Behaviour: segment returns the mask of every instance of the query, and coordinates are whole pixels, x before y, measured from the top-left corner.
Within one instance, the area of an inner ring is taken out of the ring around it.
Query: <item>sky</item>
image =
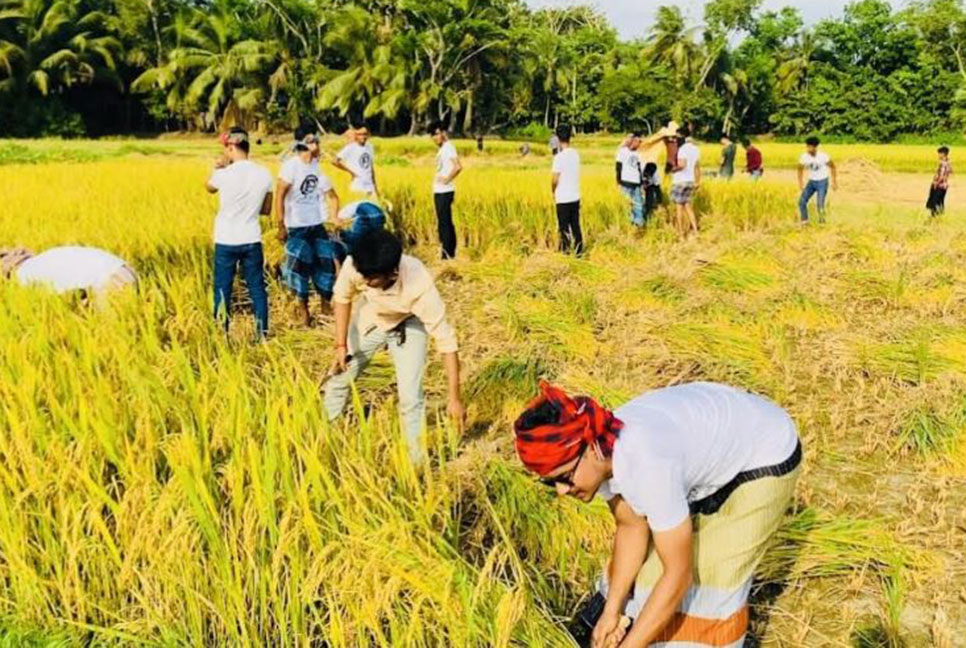
[[[657,7],[663,4],[672,4],[680,6],[688,18],[699,23],[703,15],[704,0],[587,0],[583,3],[576,0],[526,0],[533,7],[558,6],[565,6],[573,4],[589,4],[602,10],[617,28],[623,38],[643,37],[651,24]],[[827,17],[841,15],[843,9],[851,0],[765,0],[764,7],[771,10],[789,6],[798,8],[809,25]]]

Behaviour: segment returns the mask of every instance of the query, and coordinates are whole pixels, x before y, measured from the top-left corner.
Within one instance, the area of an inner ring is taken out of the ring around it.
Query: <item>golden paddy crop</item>
[[[708,181],[701,198],[704,233],[683,243],[662,223],[640,236],[633,234],[613,185],[610,141],[586,149],[583,221],[590,248],[584,261],[558,256],[546,156],[521,160],[509,142],[468,157],[455,208],[461,246],[458,262],[439,265],[429,194],[431,149],[424,140],[378,142],[380,184],[395,208],[390,219],[415,254],[430,261],[462,337],[470,426],[463,435],[430,415],[431,471],[417,475],[409,468],[396,425],[389,364],[376,363],[348,421],[330,427],[322,414],[317,386],[330,361],[331,332],[297,327],[279,284],[270,283],[274,335],[265,345],[252,345],[250,315],[239,312],[227,337],[209,320],[212,200],[203,192],[211,151],[208,142],[25,144],[1,166],[0,245],[96,244],[128,258],[142,274],[142,292],[118,297],[109,309],[96,309],[35,290],[0,283],[0,636],[7,645],[93,645],[566,646],[563,621],[589,589],[608,552],[610,525],[604,506],[586,508],[550,497],[519,469],[509,442],[509,424],[542,375],[615,404],[648,388],[695,379],[730,381],[767,393],[794,413],[806,444],[806,467],[795,507],[766,559],[754,598],[755,635],[768,645],[956,645],[966,630],[966,568],[962,559],[966,504],[966,348],[959,339],[966,314],[966,232],[959,209],[933,223],[913,206],[873,208],[837,194],[829,226],[802,230],[794,223],[796,190],[786,174],[761,183]],[[435,361],[428,374],[431,405],[441,405],[443,374]],[[266,232],[269,261],[280,259],[279,244]]]

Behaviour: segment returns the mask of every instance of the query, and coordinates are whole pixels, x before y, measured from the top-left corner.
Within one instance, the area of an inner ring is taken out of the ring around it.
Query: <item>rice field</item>
[[[632,231],[612,179],[613,139],[581,140],[585,160],[583,223],[590,249],[583,260],[558,256],[546,154],[540,145],[522,159],[514,142],[490,142],[481,156],[470,142],[458,142],[468,167],[457,181],[458,260],[444,266],[438,259],[429,185],[433,150],[428,139],[376,140],[378,181],[394,208],[390,224],[434,271],[461,337],[469,427],[462,433],[443,422],[444,371],[434,356],[429,369],[431,469],[418,475],[409,466],[396,421],[391,363],[378,360],[362,383],[353,416],[332,427],[324,420],[318,388],[331,359],[331,330],[301,327],[280,285],[270,282],[273,335],[266,344],[253,345],[250,316],[239,312],[227,337],[210,320],[211,225],[216,202],[202,190],[215,150],[207,141],[107,142],[0,142],[0,245],[94,244],[126,257],[142,275],[142,289],[101,310],[4,281],[0,287],[0,646],[567,646],[565,623],[607,559],[611,527],[607,507],[557,500],[526,476],[513,456],[509,424],[543,376],[614,405],[649,388],[698,379],[732,382],[768,395],[790,411],[799,423],[807,454],[798,497],[762,567],[754,595],[754,642],[769,646],[963,646],[966,633],[966,411],[966,200],[954,179],[947,216],[930,222],[922,208],[933,164],[932,147],[829,146],[842,163],[842,190],[833,197],[829,224],[802,229],[795,224],[796,187],[790,169],[800,148],[765,143],[766,181],[708,181],[699,196],[703,234],[683,242],[661,221],[641,236]],[[255,156],[276,171],[283,141],[266,141]],[[270,266],[283,254],[273,236],[264,236]],[[345,176],[328,167],[345,197]],[[703,160],[710,167],[718,152],[708,145]]]

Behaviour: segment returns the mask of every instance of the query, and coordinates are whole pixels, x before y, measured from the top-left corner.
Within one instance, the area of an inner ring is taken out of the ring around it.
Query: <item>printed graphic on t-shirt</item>
[[[367,152],[363,152],[359,158],[358,162],[359,166],[362,170],[367,170],[371,168],[372,162],[370,154]]]
[[[315,197],[316,192],[317,193],[319,181],[317,176],[310,174],[311,175],[306,175],[301,184],[299,190],[303,198]]]

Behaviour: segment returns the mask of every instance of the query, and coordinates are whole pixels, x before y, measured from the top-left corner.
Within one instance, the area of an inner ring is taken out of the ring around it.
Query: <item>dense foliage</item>
[[[470,134],[512,130],[541,134],[561,119],[587,130],[623,130],[636,125],[646,129],[670,117],[693,120],[705,134],[732,132],[795,134],[819,132],[860,139],[888,140],[898,135],[956,131],[966,123],[966,5],[963,0],[919,0],[895,11],[886,0],[858,0],[841,17],[806,27],[796,10],[763,11],[762,0],[709,0],[701,24],[690,24],[676,7],[661,7],[642,40],[625,42],[600,13],[587,7],[533,10],[523,0],[0,0],[0,136],[71,135],[178,129],[211,130],[226,120],[261,128],[286,128],[310,114],[324,127],[339,128],[349,120],[369,119],[383,133],[413,132],[429,120],[445,119],[454,131]]]

